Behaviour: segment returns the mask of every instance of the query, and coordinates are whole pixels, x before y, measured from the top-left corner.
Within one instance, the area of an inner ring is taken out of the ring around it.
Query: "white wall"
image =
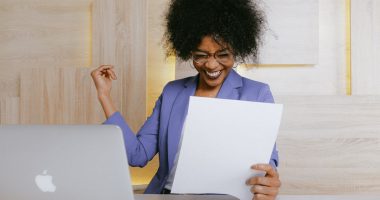
[[[238,70],[242,75],[252,79],[268,83],[271,87],[272,91],[274,95],[326,95],[345,94],[345,71],[346,67],[345,58],[345,0],[319,0],[319,57],[318,64],[314,65],[298,66],[294,66],[288,65],[282,66],[244,67],[240,67]],[[284,45],[284,49],[289,48]],[[282,63],[285,64],[292,64],[290,63]]]
[[[264,38],[264,44],[261,48],[259,58],[259,63],[264,64],[281,64],[285,63],[292,64],[318,64],[318,52],[319,44],[318,40],[319,34],[319,0],[260,0],[261,9],[265,12],[267,23],[267,31]],[[254,63],[249,61],[246,63]]]

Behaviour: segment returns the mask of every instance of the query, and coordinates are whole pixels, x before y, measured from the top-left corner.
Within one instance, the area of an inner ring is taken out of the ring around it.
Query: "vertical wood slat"
[[[141,0],[137,1],[131,0],[94,0],[93,5],[93,54],[92,65],[96,67],[103,64],[111,64],[115,66],[117,73],[119,82],[113,83],[112,96],[118,108],[130,126],[132,130],[137,131],[146,119],[146,67],[147,63],[146,59],[147,55],[146,34],[146,0]],[[152,174],[157,168],[157,159],[156,159],[143,169],[137,168],[131,168],[132,177],[134,184],[145,184],[150,181]]]
[[[19,104],[20,100],[19,97],[1,97],[0,100],[0,124],[18,124],[19,122]]]
[[[96,97],[95,89],[90,76],[90,69],[86,68],[36,68],[32,69],[26,69],[21,73],[20,102],[20,124],[100,124],[104,119],[103,113]]]
[[[110,0],[106,1],[102,0],[94,0],[92,7],[92,24],[93,29],[92,38],[93,38],[92,45],[92,65],[97,66],[104,64],[115,64],[116,58],[115,54],[116,52],[116,15],[115,8],[116,10],[115,0]]]
[[[122,81],[123,87],[122,100],[122,112],[126,114],[126,118],[131,124],[132,129],[136,130],[139,129],[142,124],[146,119],[146,81],[147,55],[146,32],[147,0],[129,1],[118,0],[117,2],[118,14],[120,12],[118,24],[120,26],[117,30],[118,40],[117,52],[122,54],[117,55],[117,61],[122,68],[123,79]]]
[[[92,65],[94,69],[99,66],[105,64],[114,65],[116,74],[119,81],[113,83],[112,96],[117,108],[120,108],[122,100],[121,97],[121,85],[123,78],[120,73],[122,66],[119,66],[116,62],[116,47],[117,43],[116,30],[116,5],[114,0],[107,1],[101,0],[94,0],[92,7]]]
[[[353,95],[380,95],[380,78],[379,80],[380,70],[379,66],[380,64],[380,1],[376,0],[351,0],[352,16],[351,20],[352,26],[352,91]]]
[[[127,1],[117,0],[118,26],[117,32],[118,40],[117,53],[122,53],[125,55],[117,55],[117,61],[120,66],[126,66],[122,68],[123,81],[122,82],[123,87],[122,100],[122,113],[126,116],[126,120],[130,123],[132,130],[137,131],[146,118],[146,85],[147,51],[146,34],[147,26],[146,22],[147,10],[147,0],[141,0],[137,1],[131,0]],[[158,161],[157,157],[144,168],[131,168],[132,178],[134,184],[141,184],[148,183],[157,169]]]
[[[119,81],[118,85],[113,88],[112,95],[117,106],[126,119],[133,130],[137,131],[146,118],[145,114],[146,88],[146,24],[145,20],[146,10],[146,0],[134,1],[112,0],[107,1],[99,0],[94,0],[93,5],[93,66],[96,67],[103,64],[111,64],[115,66]]]

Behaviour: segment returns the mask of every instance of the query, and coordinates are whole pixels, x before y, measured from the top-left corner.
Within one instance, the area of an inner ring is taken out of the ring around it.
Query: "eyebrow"
[[[202,52],[208,54],[210,54],[210,52],[198,49],[196,49],[195,52]],[[219,50],[213,53],[219,52],[228,51],[228,49],[226,48]]]

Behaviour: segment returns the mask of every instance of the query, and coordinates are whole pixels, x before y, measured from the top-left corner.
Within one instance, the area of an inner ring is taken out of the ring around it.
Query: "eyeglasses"
[[[194,62],[201,65],[206,63],[212,55],[218,63],[222,64],[226,64],[230,63],[233,59],[233,54],[229,51],[225,49],[226,50],[221,50],[214,53],[209,53],[200,51],[196,51],[192,52],[192,58]]]

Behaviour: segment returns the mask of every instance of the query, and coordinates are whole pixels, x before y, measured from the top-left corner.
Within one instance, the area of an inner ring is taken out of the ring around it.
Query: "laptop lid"
[[[53,199],[57,200],[78,199],[84,200],[91,199],[133,200],[133,195],[126,153],[121,130],[118,126],[104,125],[78,126],[17,126],[0,126],[0,199],[16,199],[20,200],[29,199]]]

